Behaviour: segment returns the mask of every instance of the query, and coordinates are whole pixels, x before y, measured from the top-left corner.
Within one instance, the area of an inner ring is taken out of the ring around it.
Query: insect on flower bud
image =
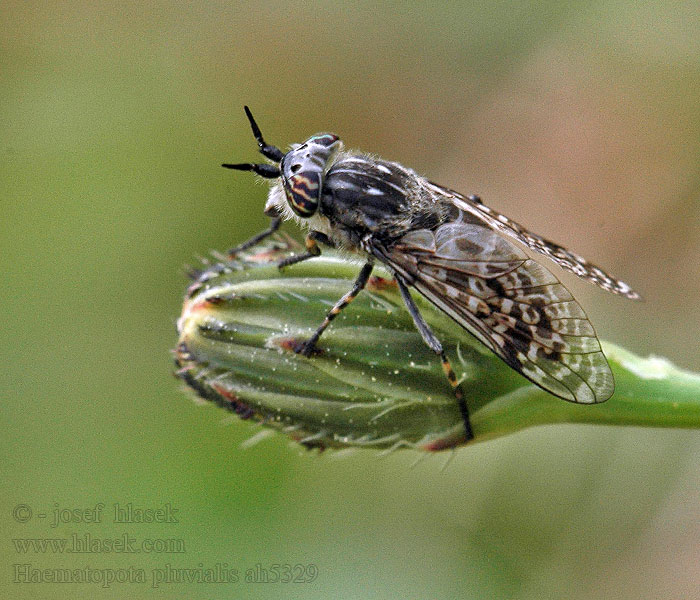
[[[534,233],[482,203],[480,199],[439,186],[406,167],[362,153],[341,152],[342,143],[336,134],[316,134],[286,153],[266,142],[248,107],[244,108],[260,153],[274,163],[223,163],[224,168],[253,172],[272,181],[264,213],[272,216],[269,227],[229,251],[227,260],[196,274],[178,324],[180,341],[175,352],[179,375],[201,396],[224,405],[242,416],[284,431],[306,446],[413,447],[436,451],[476,439],[487,439],[535,424],[578,421],[618,422],[621,404],[599,409],[616,389],[612,368],[582,307],[556,276],[510,241],[509,237],[600,288],[633,300],[640,297],[630,286],[569,250]],[[289,247],[263,248],[260,242],[271,237],[285,219],[293,219],[307,229],[306,252],[289,254]],[[323,254],[321,248],[340,248],[365,262],[353,275],[354,265]],[[592,408],[587,413],[551,404],[554,397]]]

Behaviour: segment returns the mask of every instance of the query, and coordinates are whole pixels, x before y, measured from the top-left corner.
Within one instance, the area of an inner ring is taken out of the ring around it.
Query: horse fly
[[[582,308],[555,276],[507,239],[511,237],[533,251],[543,254],[564,269],[608,291],[635,300],[640,296],[627,285],[574,253],[535,234],[483,204],[477,195],[464,195],[431,182],[407,167],[362,153],[343,151],[343,142],[332,133],[316,134],[285,152],[265,141],[249,109],[244,107],[261,154],[274,163],[223,164],[227,168],[253,172],[273,181],[264,212],[272,218],[269,228],[229,251],[231,256],[254,245],[275,232],[284,220],[292,219],[307,228],[306,251],[283,259],[278,265],[283,268],[319,255],[321,245],[362,256],[365,262],[351,290],[334,305],[312,337],[296,345],[295,352],[310,357],[321,335],[333,320],[363,290],[377,260],[392,272],[407,308],[425,343],[439,356],[464,420],[466,441],[473,437],[466,400],[443,347],[420,313],[409,291],[412,287],[488,347],[509,366],[546,391],[571,402],[590,404],[606,401],[614,391],[614,379],[593,328]]]

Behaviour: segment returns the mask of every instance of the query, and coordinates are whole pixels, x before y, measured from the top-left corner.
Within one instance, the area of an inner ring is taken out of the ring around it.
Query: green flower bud
[[[233,260],[223,260],[194,274],[178,321],[179,343],[175,351],[178,374],[197,394],[247,418],[279,430],[308,447],[414,448],[433,451],[453,447],[464,442],[464,424],[457,402],[437,357],[422,341],[390,275],[378,267],[365,290],[335,319],[318,343],[319,352],[308,358],[295,354],[293,348],[315,331],[332,305],[349,290],[360,267],[325,250],[323,256],[279,270],[276,263],[290,253],[287,245],[257,247]],[[700,377],[679,371],[666,362],[643,360],[609,344],[604,346],[617,382],[617,391],[608,402],[598,405],[575,405],[556,398],[525,379],[417,293],[414,300],[447,352],[464,392],[470,413],[476,442],[490,439],[536,424],[572,422],[700,427]]]

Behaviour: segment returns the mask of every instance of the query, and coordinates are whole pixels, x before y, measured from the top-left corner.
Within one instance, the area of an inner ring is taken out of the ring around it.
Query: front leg
[[[340,299],[327,314],[323,322],[309,340],[299,343],[295,349],[295,352],[308,357],[314,352],[316,343],[322,334],[332,321],[342,310],[348,306],[365,286],[373,269],[373,263],[370,261],[364,265],[357,278],[351,290]]]
[[[234,259],[241,252],[257,244],[273,234],[279,229],[282,222],[282,217],[273,217],[268,228],[235,247],[228,250],[227,254],[230,259]]]
[[[313,230],[310,231],[305,240],[306,252],[301,254],[288,257],[280,261],[277,265],[280,269],[314,257],[320,256],[321,250],[317,243],[321,243],[329,247],[335,247],[334,243],[328,238],[328,236],[318,231]]]

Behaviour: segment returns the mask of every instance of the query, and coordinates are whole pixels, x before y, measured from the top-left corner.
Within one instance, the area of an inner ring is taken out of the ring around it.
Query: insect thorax
[[[265,210],[268,215],[278,214],[285,219],[291,219],[303,226],[324,233],[339,246],[349,249],[356,249],[360,239],[369,235],[386,240],[399,237],[411,229],[428,227],[432,228],[449,219],[450,203],[445,203],[432,192],[429,182],[412,170],[396,163],[379,159],[370,155],[351,152],[341,152],[335,157],[324,176],[319,208],[316,213],[306,218],[298,214],[292,209],[283,183],[277,183],[271,188]]]

